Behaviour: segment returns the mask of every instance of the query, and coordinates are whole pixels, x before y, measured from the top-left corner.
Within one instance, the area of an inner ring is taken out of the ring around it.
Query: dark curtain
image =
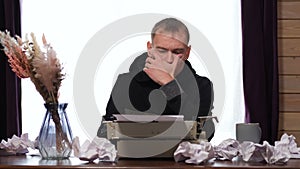
[[[14,72],[12,72],[7,61],[7,57],[1,49],[0,54],[0,140],[10,138],[14,135],[20,136],[21,132],[21,83],[20,79],[16,76]],[[0,0],[0,30],[2,31],[9,30],[12,36],[16,34],[21,36],[20,6],[19,0]],[[1,48],[2,50],[2,46],[0,44]]]
[[[262,130],[262,141],[267,140],[271,145],[277,140],[278,120],[279,109],[278,102],[278,69],[277,46],[277,0],[241,0],[242,14],[242,25],[243,47],[243,75],[244,91],[246,110],[246,122],[256,122],[260,123]]]

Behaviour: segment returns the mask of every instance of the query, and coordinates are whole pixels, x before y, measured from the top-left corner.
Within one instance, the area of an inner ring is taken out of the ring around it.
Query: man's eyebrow
[[[159,46],[156,46],[156,48],[162,49],[165,50],[169,50],[167,48]]]
[[[170,50],[173,51],[183,51],[187,48],[182,47],[184,48],[177,48]],[[167,50],[168,50],[170,49],[160,46],[156,46],[155,48]]]
[[[174,48],[176,49],[172,49],[172,51],[184,51],[186,49],[184,48]]]

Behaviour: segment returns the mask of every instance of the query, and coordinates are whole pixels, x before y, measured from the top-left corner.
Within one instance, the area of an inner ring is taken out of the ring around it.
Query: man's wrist
[[[182,94],[183,92],[180,87],[180,86],[174,78],[173,80],[166,84],[161,86],[160,88],[163,92],[165,95],[168,101],[169,100],[170,100],[177,96]]]
[[[167,77],[160,80],[161,84],[159,85],[163,86],[166,85],[171,82],[174,81],[174,78],[170,76],[167,76]]]

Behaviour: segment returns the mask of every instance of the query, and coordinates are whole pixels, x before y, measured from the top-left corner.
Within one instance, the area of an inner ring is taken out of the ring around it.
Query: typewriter
[[[205,142],[205,132],[197,133],[197,128],[202,127],[204,122],[209,118],[213,118],[218,119],[216,117],[210,116],[201,117],[201,119],[197,121],[185,121],[182,115],[114,115],[117,120],[111,121],[103,121],[107,128],[107,137],[116,147],[120,158],[150,158],[161,157],[172,158],[174,152],[180,143],[184,141],[188,141],[194,143],[204,140]]]

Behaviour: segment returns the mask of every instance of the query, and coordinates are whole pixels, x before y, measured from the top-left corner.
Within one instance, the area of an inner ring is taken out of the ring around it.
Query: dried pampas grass
[[[9,62],[13,72],[15,72],[18,77],[22,78],[26,78],[30,77],[31,80],[34,84],[37,90],[41,95],[46,103],[58,103],[59,90],[61,83],[64,78],[64,74],[62,72],[63,69],[58,58],[55,56],[57,55],[55,51],[52,47],[47,41],[44,34],[42,38],[43,46],[45,51],[42,50],[38,44],[34,33],[30,33],[31,39],[30,41],[27,36],[24,43],[20,37],[16,36],[16,40],[14,37],[11,37],[8,31],[4,32],[0,31],[0,41],[4,48],[4,52],[8,57],[8,62]]]
[[[32,33],[30,34],[31,40],[28,39],[27,34],[24,42],[19,36],[11,37],[8,31],[4,32],[0,31],[0,41],[4,49],[3,49],[8,58],[9,65],[11,66],[13,72],[15,72],[18,77],[23,78],[27,78],[29,77],[34,84],[37,90],[43,98],[46,104],[51,104],[58,105],[59,88],[60,88],[62,80],[64,79],[64,75],[62,72],[63,69],[57,57],[56,58],[56,53],[50,44],[46,40],[44,34],[42,38],[43,43],[44,51],[40,48],[37,42],[35,35]],[[57,151],[62,151],[64,139],[67,143],[70,148],[71,144],[66,135],[63,131],[60,122],[60,118],[57,109],[50,109],[52,117],[55,124],[56,134],[56,143]]]

